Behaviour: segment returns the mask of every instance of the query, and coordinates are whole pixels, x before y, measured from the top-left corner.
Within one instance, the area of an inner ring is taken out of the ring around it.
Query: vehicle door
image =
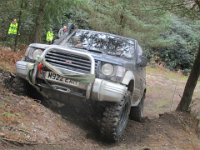
[[[136,60],[135,65],[135,69],[134,73],[135,77],[135,86],[133,98],[135,102],[136,102],[142,98],[143,94],[146,84],[146,68],[145,70],[146,62],[146,58],[143,53],[142,49],[139,45],[138,43],[136,46],[135,62]]]

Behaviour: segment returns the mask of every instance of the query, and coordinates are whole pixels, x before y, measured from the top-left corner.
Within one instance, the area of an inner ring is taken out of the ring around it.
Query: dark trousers
[[[14,34],[8,34],[6,40],[6,46],[13,48],[14,48],[15,41],[16,35]]]

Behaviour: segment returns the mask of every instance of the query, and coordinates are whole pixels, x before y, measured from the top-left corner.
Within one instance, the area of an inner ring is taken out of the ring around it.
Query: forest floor
[[[39,100],[29,98],[29,97],[16,95],[9,91],[9,80],[11,76],[9,72],[14,72],[14,62],[21,57],[24,52],[12,52],[11,50],[0,48],[0,69],[1,67],[0,76],[0,149],[15,149],[24,150],[28,149],[39,150],[52,150],[79,149],[83,150],[98,149],[122,150],[126,149],[145,150],[180,150],[195,150],[200,149],[200,140],[198,137],[198,122],[191,114],[174,112],[182,94],[187,77],[184,76],[179,73],[171,72],[161,67],[147,67],[147,95],[145,101],[145,117],[142,123],[129,120],[128,126],[122,139],[119,143],[111,144],[104,142],[99,137],[98,131],[95,125],[90,118],[91,113],[86,102],[74,97],[66,100],[68,101],[64,104],[57,105],[46,103],[42,104]],[[191,110],[192,113],[196,115],[200,114],[200,82],[198,82],[193,99]]]

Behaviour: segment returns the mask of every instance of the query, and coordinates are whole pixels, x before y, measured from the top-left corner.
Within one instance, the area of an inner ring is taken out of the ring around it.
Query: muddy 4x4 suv
[[[102,117],[100,123],[100,129],[102,136],[113,141],[117,141],[123,133],[129,118],[139,121],[141,120],[143,111],[143,105],[146,89],[145,71],[146,61],[141,48],[136,40],[112,34],[88,30],[75,30],[73,33],[58,40],[53,45],[37,44],[33,44],[29,45],[24,58],[16,63],[17,76],[15,81],[18,86],[17,90],[21,92],[28,92],[27,90],[29,86],[33,87],[43,95],[49,98],[53,98],[58,100],[67,101],[69,95],[75,95],[80,97],[80,98],[104,104],[103,107]]]

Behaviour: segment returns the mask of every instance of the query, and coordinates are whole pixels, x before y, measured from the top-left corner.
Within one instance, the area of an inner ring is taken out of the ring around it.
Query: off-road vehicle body
[[[127,124],[128,118],[134,119],[140,121],[142,116],[144,97],[145,99],[146,86],[145,71],[146,61],[141,48],[136,40],[108,33],[86,30],[76,30],[70,34],[56,41],[54,45],[37,44],[37,43],[29,45],[24,58],[16,63],[16,67],[17,75],[16,82],[20,83],[18,90],[25,91],[28,85],[32,86],[44,96],[53,98],[58,100],[67,101],[69,95],[74,95],[78,96],[82,99],[104,103],[103,107],[100,130],[103,137],[116,142],[121,136]]]

